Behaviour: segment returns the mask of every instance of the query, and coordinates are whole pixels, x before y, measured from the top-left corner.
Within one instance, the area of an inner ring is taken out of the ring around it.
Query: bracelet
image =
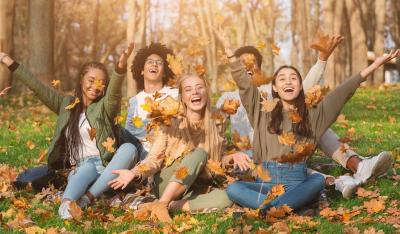
[[[0,59],[0,63],[3,63],[3,59],[8,56],[8,54],[4,54]]]

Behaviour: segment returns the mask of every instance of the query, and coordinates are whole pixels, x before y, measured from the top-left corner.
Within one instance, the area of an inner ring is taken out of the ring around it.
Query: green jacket
[[[70,117],[70,111],[65,109],[65,107],[73,102],[76,97],[61,95],[53,89],[45,85],[31,74],[28,69],[21,65],[13,72],[20,81],[30,88],[47,107],[58,115],[54,136],[48,150],[48,163],[50,168],[57,169],[65,168],[64,161],[64,153],[62,149],[64,144],[61,140],[61,135]],[[102,142],[106,141],[107,137],[116,139],[115,133],[113,131],[114,119],[120,111],[122,94],[121,87],[125,74],[119,74],[114,71],[112,75],[104,97],[97,102],[90,104],[86,111],[86,116],[91,127],[96,129],[96,137],[97,147],[100,152],[100,156],[104,165],[106,165],[111,160],[113,153],[109,152],[102,146]],[[113,147],[116,148],[117,144]]]

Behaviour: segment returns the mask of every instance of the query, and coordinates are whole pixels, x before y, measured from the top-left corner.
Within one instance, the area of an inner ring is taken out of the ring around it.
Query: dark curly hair
[[[134,79],[136,81],[138,93],[144,89],[144,77],[142,74],[146,60],[151,54],[156,54],[162,58],[164,62],[164,72],[162,82],[163,80],[163,85],[166,85],[171,77],[173,77],[173,73],[169,67],[168,68],[168,63],[166,59],[168,54],[174,55],[172,50],[168,48],[164,45],[160,43],[151,43],[151,44],[140,49],[137,53],[132,63],[131,70]]]
[[[261,64],[262,64],[263,57],[258,49],[253,46],[244,46],[239,48],[234,52],[234,56],[238,58],[243,54],[249,53],[247,54],[253,54],[255,57],[258,67],[261,68]]]

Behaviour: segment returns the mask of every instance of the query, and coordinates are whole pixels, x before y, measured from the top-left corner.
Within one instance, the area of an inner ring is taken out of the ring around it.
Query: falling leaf
[[[327,53],[330,51],[328,51],[329,39],[329,35],[325,34],[321,29],[318,29],[316,34],[311,43],[310,48]]]
[[[114,119],[114,123],[115,125],[122,124],[124,121],[124,117],[123,117],[119,115],[117,115]]]
[[[264,168],[262,165],[258,165],[256,168],[256,172],[258,177],[264,181],[266,182],[271,181],[271,179],[268,169]]]
[[[279,100],[279,98],[275,98],[272,100],[266,100],[264,99],[261,104],[262,106],[261,112],[262,111],[269,112],[273,111],[277,104],[278,104]]]
[[[396,123],[396,118],[392,116],[390,116],[388,117],[389,123],[395,124],[393,123]]]
[[[381,211],[385,209],[385,207],[384,200],[372,199],[372,200],[364,202],[364,206],[367,210],[367,212],[371,214],[372,213],[376,213]]]
[[[179,101],[176,100],[170,96],[167,96],[166,98],[160,101],[159,106],[160,111],[162,115],[167,116],[173,116],[177,114],[180,110],[181,106]]]
[[[242,57],[242,62],[244,65],[246,70],[249,71],[253,71],[254,67],[255,67],[256,59],[254,55],[252,54],[244,54]]]
[[[261,50],[265,48],[266,48],[266,43],[261,41],[256,44],[256,48],[260,49]]]
[[[201,64],[199,64],[195,66],[195,70],[197,75],[201,77],[206,73],[205,67]]]
[[[105,83],[103,79],[95,79],[93,83],[93,84],[95,87],[97,89],[101,91],[103,91],[105,87]]]
[[[278,56],[280,52],[280,48],[276,45],[274,44],[275,43],[271,44],[272,53],[277,56]]]
[[[41,150],[39,154],[39,156],[37,160],[37,163],[39,163],[43,162],[47,154],[48,150],[46,148],[45,150]]]
[[[183,63],[182,65],[183,58],[179,56],[174,56],[170,54],[167,54],[167,58],[168,66],[175,75],[176,77],[180,77],[183,73]]]
[[[11,86],[7,87],[0,92],[0,97],[5,95],[10,88],[11,90]]]
[[[74,101],[74,102],[69,105],[65,107],[65,110],[70,110],[74,108],[79,102],[80,104],[80,101],[78,97],[76,97]]]
[[[132,122],[135,127],[137,128],[141,128],[144,124],[141,118],[137,116],[136,116],[132,118]]]
[[[242,136],[235,130],[234,131],[232,134],[232,143],[241,151],[250,150],[252,147],[250,141],[250,139],[248,135]]]
[[[188,168],[183,166],[176,170],[175,175],[175,177],[179,180],[184,180],[188,175]]]
[[[91,140],[92,141],[95,139],[96,135],[96,128],[89,128],[91,129],[87,128],[88,133]]]
[[[282,134],[278,136],[278,140],[280,144],[284,145],[288,145],[289,146],[294,145],[296,141],[296,137],[293,132],[288,132],[286,133],[282,133]]]
[[[258,87],[262,85],[271,83],[273,79],[273,77],[268,77],[263,74],[259,69],[254,69],[254,74],[252,76],[251,82],[254,86]]]
[[[106,148],[107,151],[113,153],[115,152],[115,148],[113,146],[115,142],[115,139],[108,137],[107,137],[106,141],[102,143],[102,146]]]
[[[82,219],[83,212],[80,207],[79,207],[75,201],[71,201],[69,205],[69,209],[68,209],[70,213],[74,220],[79,221]]]
[[[155,100],[163,96],[164,94],[165,96],[165,93],[161,93],[157,91],[151,96],[155,99],[153,100]]]
[[[59,86],[60,82],[60,80],[52,80],[51,83],[51,85],[55,88]]]
[[[285,190],[284,185],[282,184],[277,184],[273,186],[271,190],[271,195],[275,197],[277,197],[283,194],[284,194]]]
[[[301,122],[302,118],[296,109],[291,109],[289,112],[289,117],[292,121],[293,123],[297,123]]]
[[[221,110],[222,111],[225,113],[232,115],[236,114],[238,107],[239,109],[240,104],[240,100],[236,99],[225,99],[223,104]]]
[[[307,108],[311,108],[317,105],[324,97],[328,92],[329,91],[329,87],[322,87],[319,85],[315,85],[308,90],[306,94],[305,101]]]
[[[29,139],[26,143],[27,147],[31,150],[33,150],[35,148],[35,144],[30,140]]]

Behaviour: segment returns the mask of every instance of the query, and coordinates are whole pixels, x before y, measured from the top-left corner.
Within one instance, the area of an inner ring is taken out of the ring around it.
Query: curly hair
[[[262,63],[263,59],[263,57],[258,49],[253,46],[244,46],[239,48],[234,52],[234,56],[238,58],[243,54],[253,54],[255,57],[258,67],[261,68]]]
[[[164,86],[166,85],[171,77],[173,77],[173,73],[168,66],[169,65],[166,59],[168,54],[174,55],[172,50],[168,48],[164,45],[160,43],[152,43],[148,46],[145,46],[138,51],[132,63],[131,70],[134,79],[136,81],[138,93],[144,89],[144,77],[142,73],[147,58],[152,54],[156,54],[162,58],[164,63],[164,72],[162,80]]]

